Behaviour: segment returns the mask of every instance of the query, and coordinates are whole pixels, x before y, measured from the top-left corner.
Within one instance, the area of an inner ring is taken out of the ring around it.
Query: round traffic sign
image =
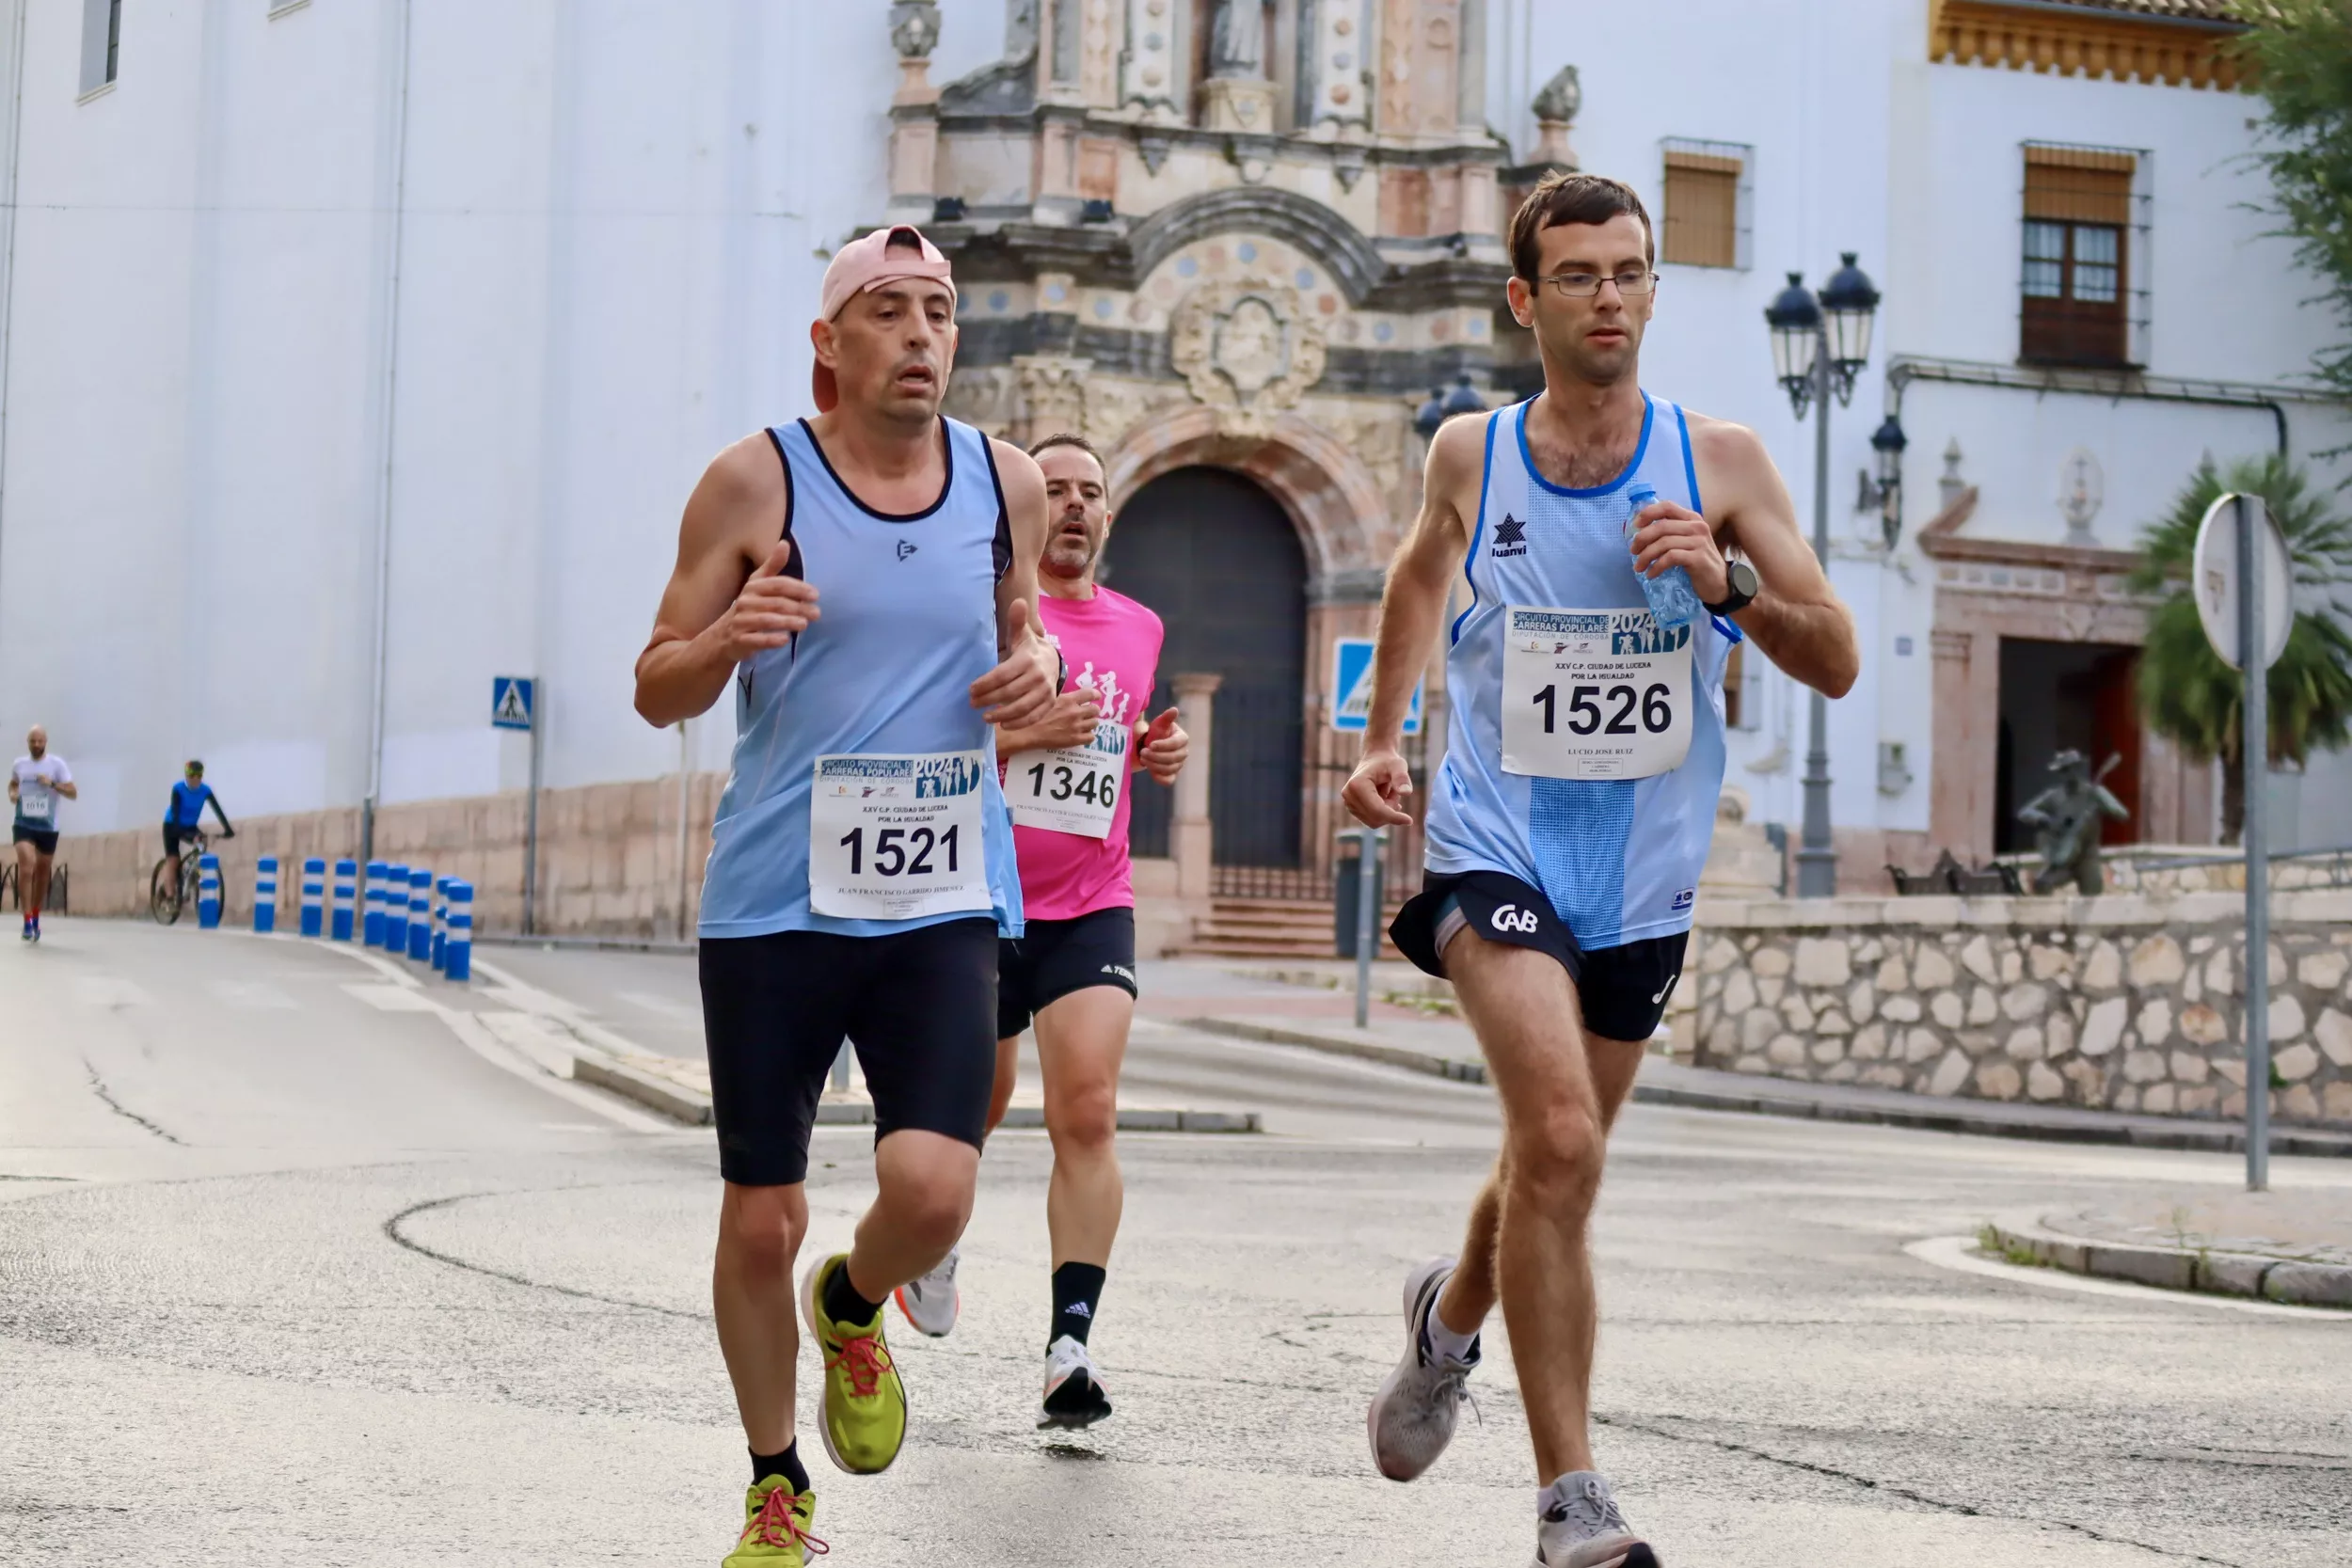
[[[2283,535],[2261,497],[2225,493],[2209,507],[2199,527],[2192,556],[2193,595],[2201,625],[2215,652],[2233,669],[2240,669],[2239,506],[2250,509],[2255,552],[2261,565],[2258,623],[2263,636],[2262,668],[2268,669],[2282,654],[2293,621],[2291,562]]]

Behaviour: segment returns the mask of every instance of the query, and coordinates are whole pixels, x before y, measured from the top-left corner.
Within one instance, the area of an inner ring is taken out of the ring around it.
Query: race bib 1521
[[[844,918],[899,920],[947,912],[986,911],[993,908],[983,846],[982,779],[989,763],[981,751],[895,756],[837,754],[816,758],[810,811],[809,877],[811,910],[819,914]]]
[[[1580,780],[1635,779],[1670,771],[1683,762],[1692,738],[1692,627],[1660,628],[1646,609],[1570,610],[1512,607],[1506,611],[1502,723],[1503,770],[1516,774]]]

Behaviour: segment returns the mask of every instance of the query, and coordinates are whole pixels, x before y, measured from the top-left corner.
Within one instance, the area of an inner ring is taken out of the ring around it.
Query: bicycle
[[[197,902],[200,874],[199,860],[209,847],[212,839],[201,829],[188,829],[181,846],[181,872],[176,883],[169,875],[171,856],[160,857],[151,875],[150,914],[159,925],[169,926],[176,922],[186,906]],[[233,838],[233,831],[221,835]]]

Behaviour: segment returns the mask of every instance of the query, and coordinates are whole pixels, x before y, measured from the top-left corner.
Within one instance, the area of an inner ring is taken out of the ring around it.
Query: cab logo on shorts
[[[1502,558],[1522,556],[1527,553],[1528,544],[1525,535],[1526,523],[1506,514],[1497,527],[1490,558]]]
[[[1534,909],[1521,910],[1516,904],[1506,903],[1496,908],[1489,919],[1491,927],[1498,932],[1534,933],[1538,926],[1538,918]]]

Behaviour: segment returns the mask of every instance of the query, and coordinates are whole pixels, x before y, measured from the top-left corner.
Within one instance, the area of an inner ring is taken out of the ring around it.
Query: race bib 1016
[[[809,897],[815,913],[843,918],[898,920],[949,912],[986,911],[993,908],[983,847],[982,782],[989,762],[981,751],[895,756],[838,754],[817,757],[810,807]]]
[[[1025,751],[1014,755],[1006,766],[1005,791],[1015,824],[1071,833],[1101,840],[1108,837],[1124,781],[1131,733],[1124,722],[1100,720],[1091,745],[1064,749]]]
[[[1670,771],[1683,762],[1692,741],[1692,627],[1660,628],[1646,608],[1587,610],[1513,607],[1506,610],[1502,722],[1502,768],[1509,773],[1577,780],[1634,779]]]

